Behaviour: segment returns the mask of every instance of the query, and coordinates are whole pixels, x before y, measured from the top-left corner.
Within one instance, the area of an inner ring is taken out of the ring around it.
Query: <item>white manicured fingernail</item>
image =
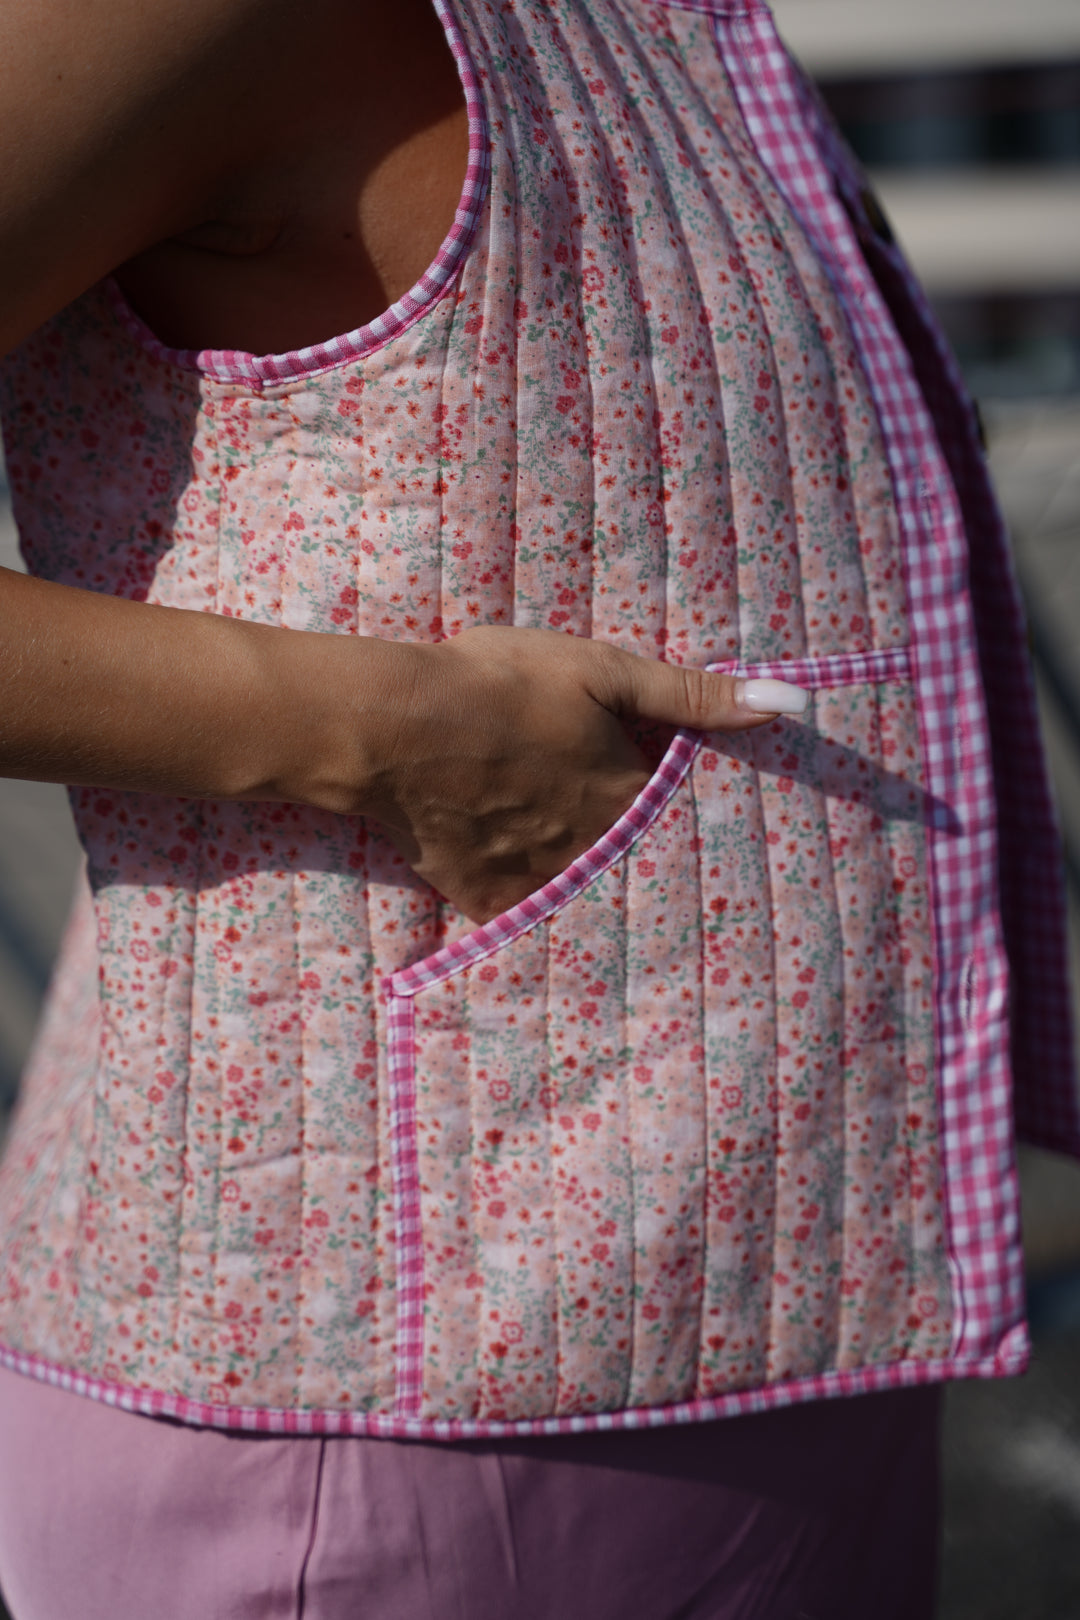
[[[760,678],[740,681],[736,689],[736,701],[738,706],[757,714],[774,714],[797,715],[805,713],[809,703],[809,692],[793,684],[776,679]]]

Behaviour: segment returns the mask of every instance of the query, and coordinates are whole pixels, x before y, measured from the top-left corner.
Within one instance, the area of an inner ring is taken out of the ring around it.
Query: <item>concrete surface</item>
[[[770,0],[782,34],[812,72],[840,76],[980,66],[1007,61],[1011,65],[1080,56],[1080,4],[1073,0],[924,0]]]
[[[1049,170],[935,170],[929,173],[883,170],[872,175],[874,186],[897,237],[931,295],[1056,291],[1072,287],[1080,278],[1080,169],[1065,167]]]

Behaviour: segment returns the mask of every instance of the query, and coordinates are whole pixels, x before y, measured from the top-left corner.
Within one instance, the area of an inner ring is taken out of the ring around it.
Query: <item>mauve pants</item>
[[[720,1422],[631,1433],[448,1445],[360,1438],[252,1437],[131,1415],[0,1369],[0,1585],[16,1620],[752,1620],[932,1620],[936,1587],[939,1391],[920,1389],[816,1404]]]

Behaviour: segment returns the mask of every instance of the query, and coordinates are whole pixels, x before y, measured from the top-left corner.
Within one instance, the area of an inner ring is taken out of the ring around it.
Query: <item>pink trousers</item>
[[[619,1434],[446,1445],[357,1438],[256,1438],[131,1415],[0,1370],[0,1583],[14,1620],[712,1620],[929,1620],[935,1608],[939,1391],[926,1389],[860,1397],[708,1424]]]

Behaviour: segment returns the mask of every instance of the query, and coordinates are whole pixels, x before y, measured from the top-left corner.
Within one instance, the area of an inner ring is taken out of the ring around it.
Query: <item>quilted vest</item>
[[[811,715],[741,736],[679,734],[658,739],[651,782],[615,826],[556,880],[489,925],[475,928],[411,872],[376,825],[295,806],[185,801],[87,788],[71,795],[93,894],[75,915],[0,1182],[0,1336],[5,1364],[141,1411],[239,1428],[455,1436],[683,1420],[927,1379],[1018,1369],[1025,1357],[1009,1101],[1008,1007],[993,773],[959,474],[942,447],[910,349],[921,306],[908,289],[903,343],[885,295],[902,262],[871,230],[855,176],[756,0],[435,0],[468,95],[472,157],[456,222],[435,264],[407,298],[365,329],[290,355],[168,351],[107,283],[42,328],[4,366],[0,404],[24,553],[35,573],[85,588],[311,631],[433,641],[482,622],[548,627],[676,662],[788,678],[813,690]],[[971,460],[968,408],[952,397],[944,409]],[[1002,654],[1016,693],[1027,691],[1015,633]],[[1054,837],[1037,781],[1024,811]],[[991,513],[979,543],[1006,568]]]

